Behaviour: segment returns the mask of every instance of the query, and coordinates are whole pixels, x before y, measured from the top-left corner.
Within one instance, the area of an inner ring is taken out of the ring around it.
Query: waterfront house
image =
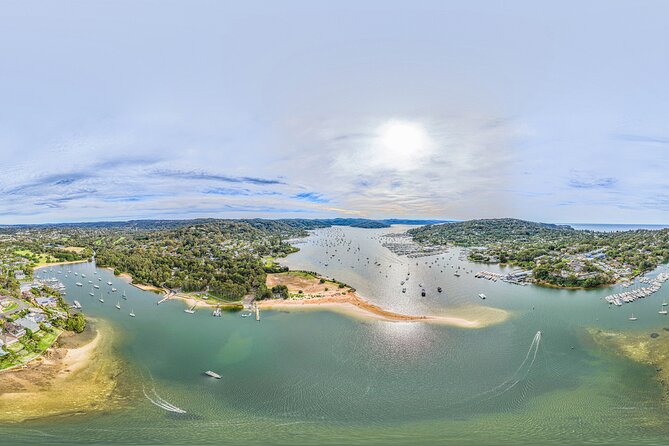
[[[18,270],[14,271],[14,276],[16,280],[24,280],[25,278],[25,273],[21,270]]]

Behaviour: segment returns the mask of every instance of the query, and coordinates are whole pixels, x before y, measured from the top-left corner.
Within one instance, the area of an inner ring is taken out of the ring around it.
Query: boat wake
[[[478,397],[488,396],[488,399],[499,397],[504,394],[526,379],[536,360],[542,337],[541,331],[538,331],[535,335],[524,359],[515,372],[506,380],[497,386],[478,395]]]
[[[170,412],[182,414],[186,414],[186,411],[172,404],[165,400],[156,393],[155,387],[152,387],[151,392],[147,392],[146,387],[142,385],[144,395],[152,404],[165,410]]]

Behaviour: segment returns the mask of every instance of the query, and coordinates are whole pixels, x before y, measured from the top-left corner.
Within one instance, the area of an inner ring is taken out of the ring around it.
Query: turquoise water
[[[669,287],[639,303],[612,309],[600,299],[612,290],[570,291],[490,282],[472,277],[482,267],[459,259],[459,250],[415,260],[397,256],[381,246],[379,237],[390,230],[334,228],[315,231],[285,263],[294,268],[315,270],[353,285],[368,300],[400,312],[415,314],[447,314],[451,308],[484,303],[476,296],[483,291],[488,297],[484,304],[513,312],[505,323],[475,331],[428,324],[364,321],[325,311],[294,312],[264,311],[261,323],[233,312],[216,319],[205,309],[188,316],[182,302],[170,301],[156,307],[158,295],[136,289],[105,270],[86,264],[55,267],[44,275],[60,277],[67,286],[68,299],[79,299],[86,314],[109,321],[115,332],[115,350],[126,366],[119,390],[130,402],[122,410],[33,421],[0,427],[0,443],[235,444],[561,444],[666,444],[669,416],[662,400],[664,392],[655,379],[653,369],[596,349],[585,330],[590,327],[630,331],[629,312],[633,309],[639,320],[632,328],[640,332],[660,331],[658,342],[665,342],[663,327],[669,323],[656,312]],[[153,389],[165,401],[185,411],[184,415],[168,411],[148,401],[142,389]],[[208,379],[201,372],[211,369],[223,374],[222,380]],[[100,285],[95,297],[89,296],[89,278]],[[411,272],[406,294],[400,292],[407,272]],[[119,292],[110,293],[109,280]],[[421,298],[419,283],[428,293]],[[96,300],[103,291],[106,303]],[[57,270],[72,271],[67,278]],[[131,307],[138,317],[127,316]],[[86,280],[73,274],[85,272]],[[460,278],[452,275],[460,266]],[[113,307],[119,299],[122,311]],[[119,298],[126,290],[128,301]]]

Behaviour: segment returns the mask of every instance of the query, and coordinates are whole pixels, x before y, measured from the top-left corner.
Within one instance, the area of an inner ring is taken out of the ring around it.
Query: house
[[[15,323],[7,322],[4,327],[7,333],[17,339],[25,335],[26,333],[25,328]],[[6,339],[5,342],[8,346],[9,345],[9,341],[8,343]]]
[[[27,330],[28,329],[32,331],[33,332],[38,332],[40,329],[39,325],[34,320],[27,318],[20,318],[15,321],[15,323]]]
[[[16,280],[24,280],[25,278],[25,273],[21,270],[15,270],[14,272],[14,276]]]
[[[52,297],[38,297],[34,299],[39,305],[44,306],[55,306],[56,304],[56,299]]]

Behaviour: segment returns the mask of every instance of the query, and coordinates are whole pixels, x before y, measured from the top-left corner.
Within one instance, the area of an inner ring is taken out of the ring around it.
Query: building
[[[34,320],[27,318],[20,318],[15,321],[15,323],[27,330],[28,329],[32,331],[34,334],[34,332],[38,332],[40,329],[39,325]],[[25,330],[24,333],[25,335]]]

